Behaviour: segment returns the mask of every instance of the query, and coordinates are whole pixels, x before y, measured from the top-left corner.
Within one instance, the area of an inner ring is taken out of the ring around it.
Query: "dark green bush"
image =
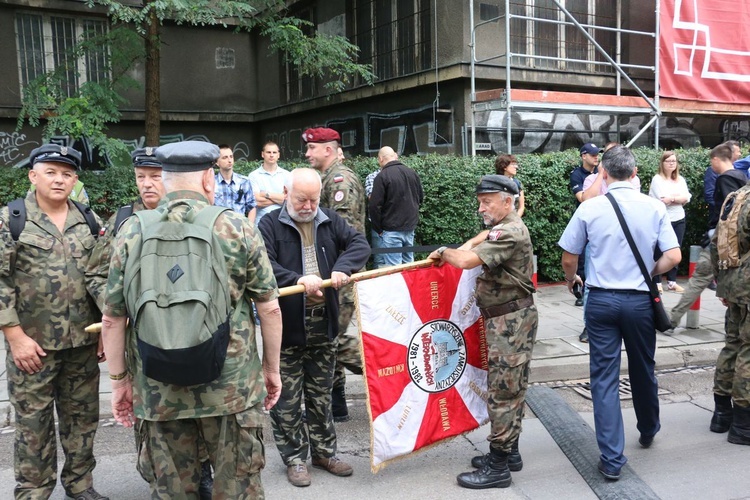
[[[461,243],[473,236],[481,229],[474,189],[480,176],[494,171],[494,157],[459,157],[439,155],[403,157],[403,163],[415,169],[421,178],[425,193],[425,201],[421,208],[421,220],[416,232],[416,244],[431,245]],[[526,201],[526,213],[523,218],[530,231],[538,263],[539,281],[562,281],[561,252],[557,242],[575,208],[574,199],[569,189],[569,174],[579,163],[579,154],[574,150],[556,153],[519,155],[519,178],[524,186]],[[703,197],[703,176],[709,162],[707,149],[696,148],[677,152],[683,175],[693,196],[692,200],[686,207],[687,229],[684,241],[682,271],[686,273],[690,244],[697,244],[706,228],[708,212]],[[81,176],[91,200],[92,207],[104,218],[137,196],[132,167],[125,165],[111,167],[102,172],[82,172]],[[0,169],[0,202],[4,203],[26,193],[29,184],[26,169]],[[648,193],[651,180],[656,173],[661,152],[642,148],[634,150],[644,193]],[[378,168],[375,158],[359,157],[346,160],[363,181],[368,174]],[[258,162],[239,161],[235,168],[237,172],[246,174],[258,167]],[[304,160],[283,163],[285,168],[290,169],[308,165]]]

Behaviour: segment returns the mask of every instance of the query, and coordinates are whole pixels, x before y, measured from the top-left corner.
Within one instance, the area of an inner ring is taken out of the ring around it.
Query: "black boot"
[[[750,445],[750,407],[743,408],[735,405],[733,409],[733,419],[730,427],[727,441],[733,444]]]
[[[511,482],[511,473],[508,467],[508,453],[493,449],[491,450],[484,466],[472,472],[462,473],[457,476],[457,481],[460,486],[472,489],[483,489],[496,487],[503,488],[510,486]]]
[[[518,448],[518,439],[513,444],[510,452],[508,456],[508,467],[510,471],[515,472],[521,471],[523,467],[523,461]],[[471,463],[474,468],[481,468],[486,464],[489,459],[489,453],[474,457],[473,458]]]
[[[715,408],[710,424],[710,431],[717,433],[723,433],[728,431],[732,423],[733,417],[731,396],[725,396],[714,394]]]
[[[210,464],[208,460],[201,462],[201,475],[199,487],[199,494],[200,500],[211,500],[212,496],[213,482],[212,473]]]
[[[338,387],[334,387],[332,391],[332,411],[334,422],[347,422],[350,418],[346,402],[345,389],[344,385]]]

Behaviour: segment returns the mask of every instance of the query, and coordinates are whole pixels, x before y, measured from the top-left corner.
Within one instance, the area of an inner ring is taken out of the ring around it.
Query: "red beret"
[[[335,141],[340,142],[340,136],[338,132],[329,128],[309,128],[302,135],[302,139],[307,143],[325,143]]]

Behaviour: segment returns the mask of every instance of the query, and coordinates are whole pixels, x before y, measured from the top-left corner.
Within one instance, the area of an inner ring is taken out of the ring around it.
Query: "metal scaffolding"
[[[512,153],[512,124],[511,115],[514,110],[554,110],[592,114],[607,114],[619,117],[623,115],[645,115],[651,117],[628,143],[632,143],[653,125],[656,148],[659,143],[659,118],[661,114],[658,95],[659,73],[659,1],[655,0],[656,32],[639,31],[622,28],[622,0],[616,0],[616,19],[614,27],[582,23],[558,0],[547,0],[563,15],[553,18],[536,16],[534,8],[523,14],[511,12],[511,0],[505,0],[505,12],[480,22],[475,23],[474,1],[470,1],[471,42],[471,155],[476,156],[476,114],[483,111],[504,109],[507,152]],[[587,65],[600,68],[605,66],[614,71],[616,82],[615,94],[582,94],[547,90],[537,91],[514,88],[511,76],[514,62],[524,60],[550,64],[565,68],[569,65]],[[513,20],[528,21],[575,28],[595,50],[595,52],[603,61],[595,57],[581,58],[553,56],[527,52],[514,52],[511,42]],[[655,50],[654,64],[650,66],[623,63],[621,59],[622,36],[626,35],[653,38]],[[493,22],[504,27],[505,52],[477,60],[477,30]],[[477,93],[476,86],[476,65],[500,59],[504,59],[505,73],[505,88]],[[654,96],[648,96],[625,71],[634,69],[651,71],[654,75]],[[608,53],[595,38],[596,32],[609,32],[614,34],[616,40],[614,57]],[[622,87],[623,80],[639,96],[622,96]],[[526,7],[533,7],[536,0],[527,0]],[[518,2],[513,5],[519,7]]]

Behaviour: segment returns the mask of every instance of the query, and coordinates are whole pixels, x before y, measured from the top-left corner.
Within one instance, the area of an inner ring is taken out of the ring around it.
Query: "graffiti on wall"
[[[14,165],[18,162],[24,160],[24,153],[27,149],[30,150],[38,146],[40,142],[27,139],[27,135],[17,132],[4,132],[0,131],[0,162],[4,165]]]
[[[348,156],[373,155],[383,146],[389,146],[401,154],[455,153],[453,108],[441,108],[435,109],[431,105],[389,114],[368,112],[342,118],[331,119],[323,122],[266,134],[265,140],[271,140],[277,143],[284,158],[300,158],[304,156],[304,144],[301,137],[303,131],[308,128],[322,126],[329,127],[339,132],[342,138],[341,145]]]
[[[592,115],[584,114],[528,111],[530,112],[511,112],[511,141],[512,151],[518,153],[534,153],[562,151],[572,148],[578,148],[582,143],[591,142],[603,145],[609,142],[618,141],[618,128],[620,142],[629,142],[649,120],[649,116],[622,116],[618,119],[616,115]],[[660,146],[667,148],[688,148],[701,146],[701,137],[695,126],[695,122],[699,118],[663,117],[660,120]],[[493,153],[507,152],[506,111],[490,111],[480,115],[477,121],[477,142],[490,142]],[[634,146],[649,146],[654,143],[653,128],[643,134],[635,141]]]

